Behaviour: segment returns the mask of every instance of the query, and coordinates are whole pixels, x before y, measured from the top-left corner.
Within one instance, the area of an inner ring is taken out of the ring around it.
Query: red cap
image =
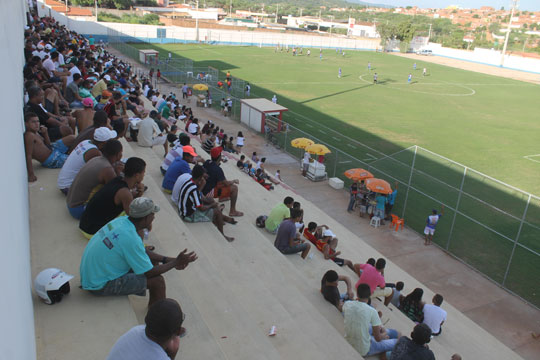
[[[222,152],[222,147],[216,147],[212,149],[210,153],[211,157],[215,159],[216,158],[220,156]]]

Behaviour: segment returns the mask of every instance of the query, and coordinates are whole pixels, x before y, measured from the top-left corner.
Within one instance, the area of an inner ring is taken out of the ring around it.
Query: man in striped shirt
[[[179,213],[184,221],[193,223],[200,222],[208,222],[212,221],[228,242],[232,242],[235,238],[226,236],[223,231],[224,223],[237,224],[234,219],[222,214],[223,206],[214,201],[212,197],[203,197],[201,191],[205,185],[207,175],[203,166],[197,165],[192,169],[192,174],[182,174],[178,179],[173,190],[172,199],[178,206]]]

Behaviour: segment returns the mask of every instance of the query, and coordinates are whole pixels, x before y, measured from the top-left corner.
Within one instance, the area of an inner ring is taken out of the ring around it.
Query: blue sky
[[[373,0],[365,0],[366,2],[381,3],[397,6],[417,6],[423,8],[443,8],[452,5],[459,5],[465,8],[478,8],[482,6],[491,6],[499,10],[503,5],[506,10],[510,8],[511,0],[383,0],[379,1]],[[540,0],[521,0],[519,3],[519,10],[540,11]]]

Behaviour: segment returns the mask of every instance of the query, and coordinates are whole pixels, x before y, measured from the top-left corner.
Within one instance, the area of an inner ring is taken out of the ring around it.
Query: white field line
[[[534,155],[530,155],[524,156],[525,159],[538,163],[540,163],[540,159],[536,160],[538,159],[531,159],[534,157],[540,157],[540,154],[536,154]]]

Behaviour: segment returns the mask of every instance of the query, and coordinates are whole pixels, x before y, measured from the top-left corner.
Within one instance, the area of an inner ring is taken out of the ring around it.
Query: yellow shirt
[[[106,84],[104,79],[100,79],[93,87],[91,92],[94,97],[101,95],[104,90],[107,90],[107,84]]]

